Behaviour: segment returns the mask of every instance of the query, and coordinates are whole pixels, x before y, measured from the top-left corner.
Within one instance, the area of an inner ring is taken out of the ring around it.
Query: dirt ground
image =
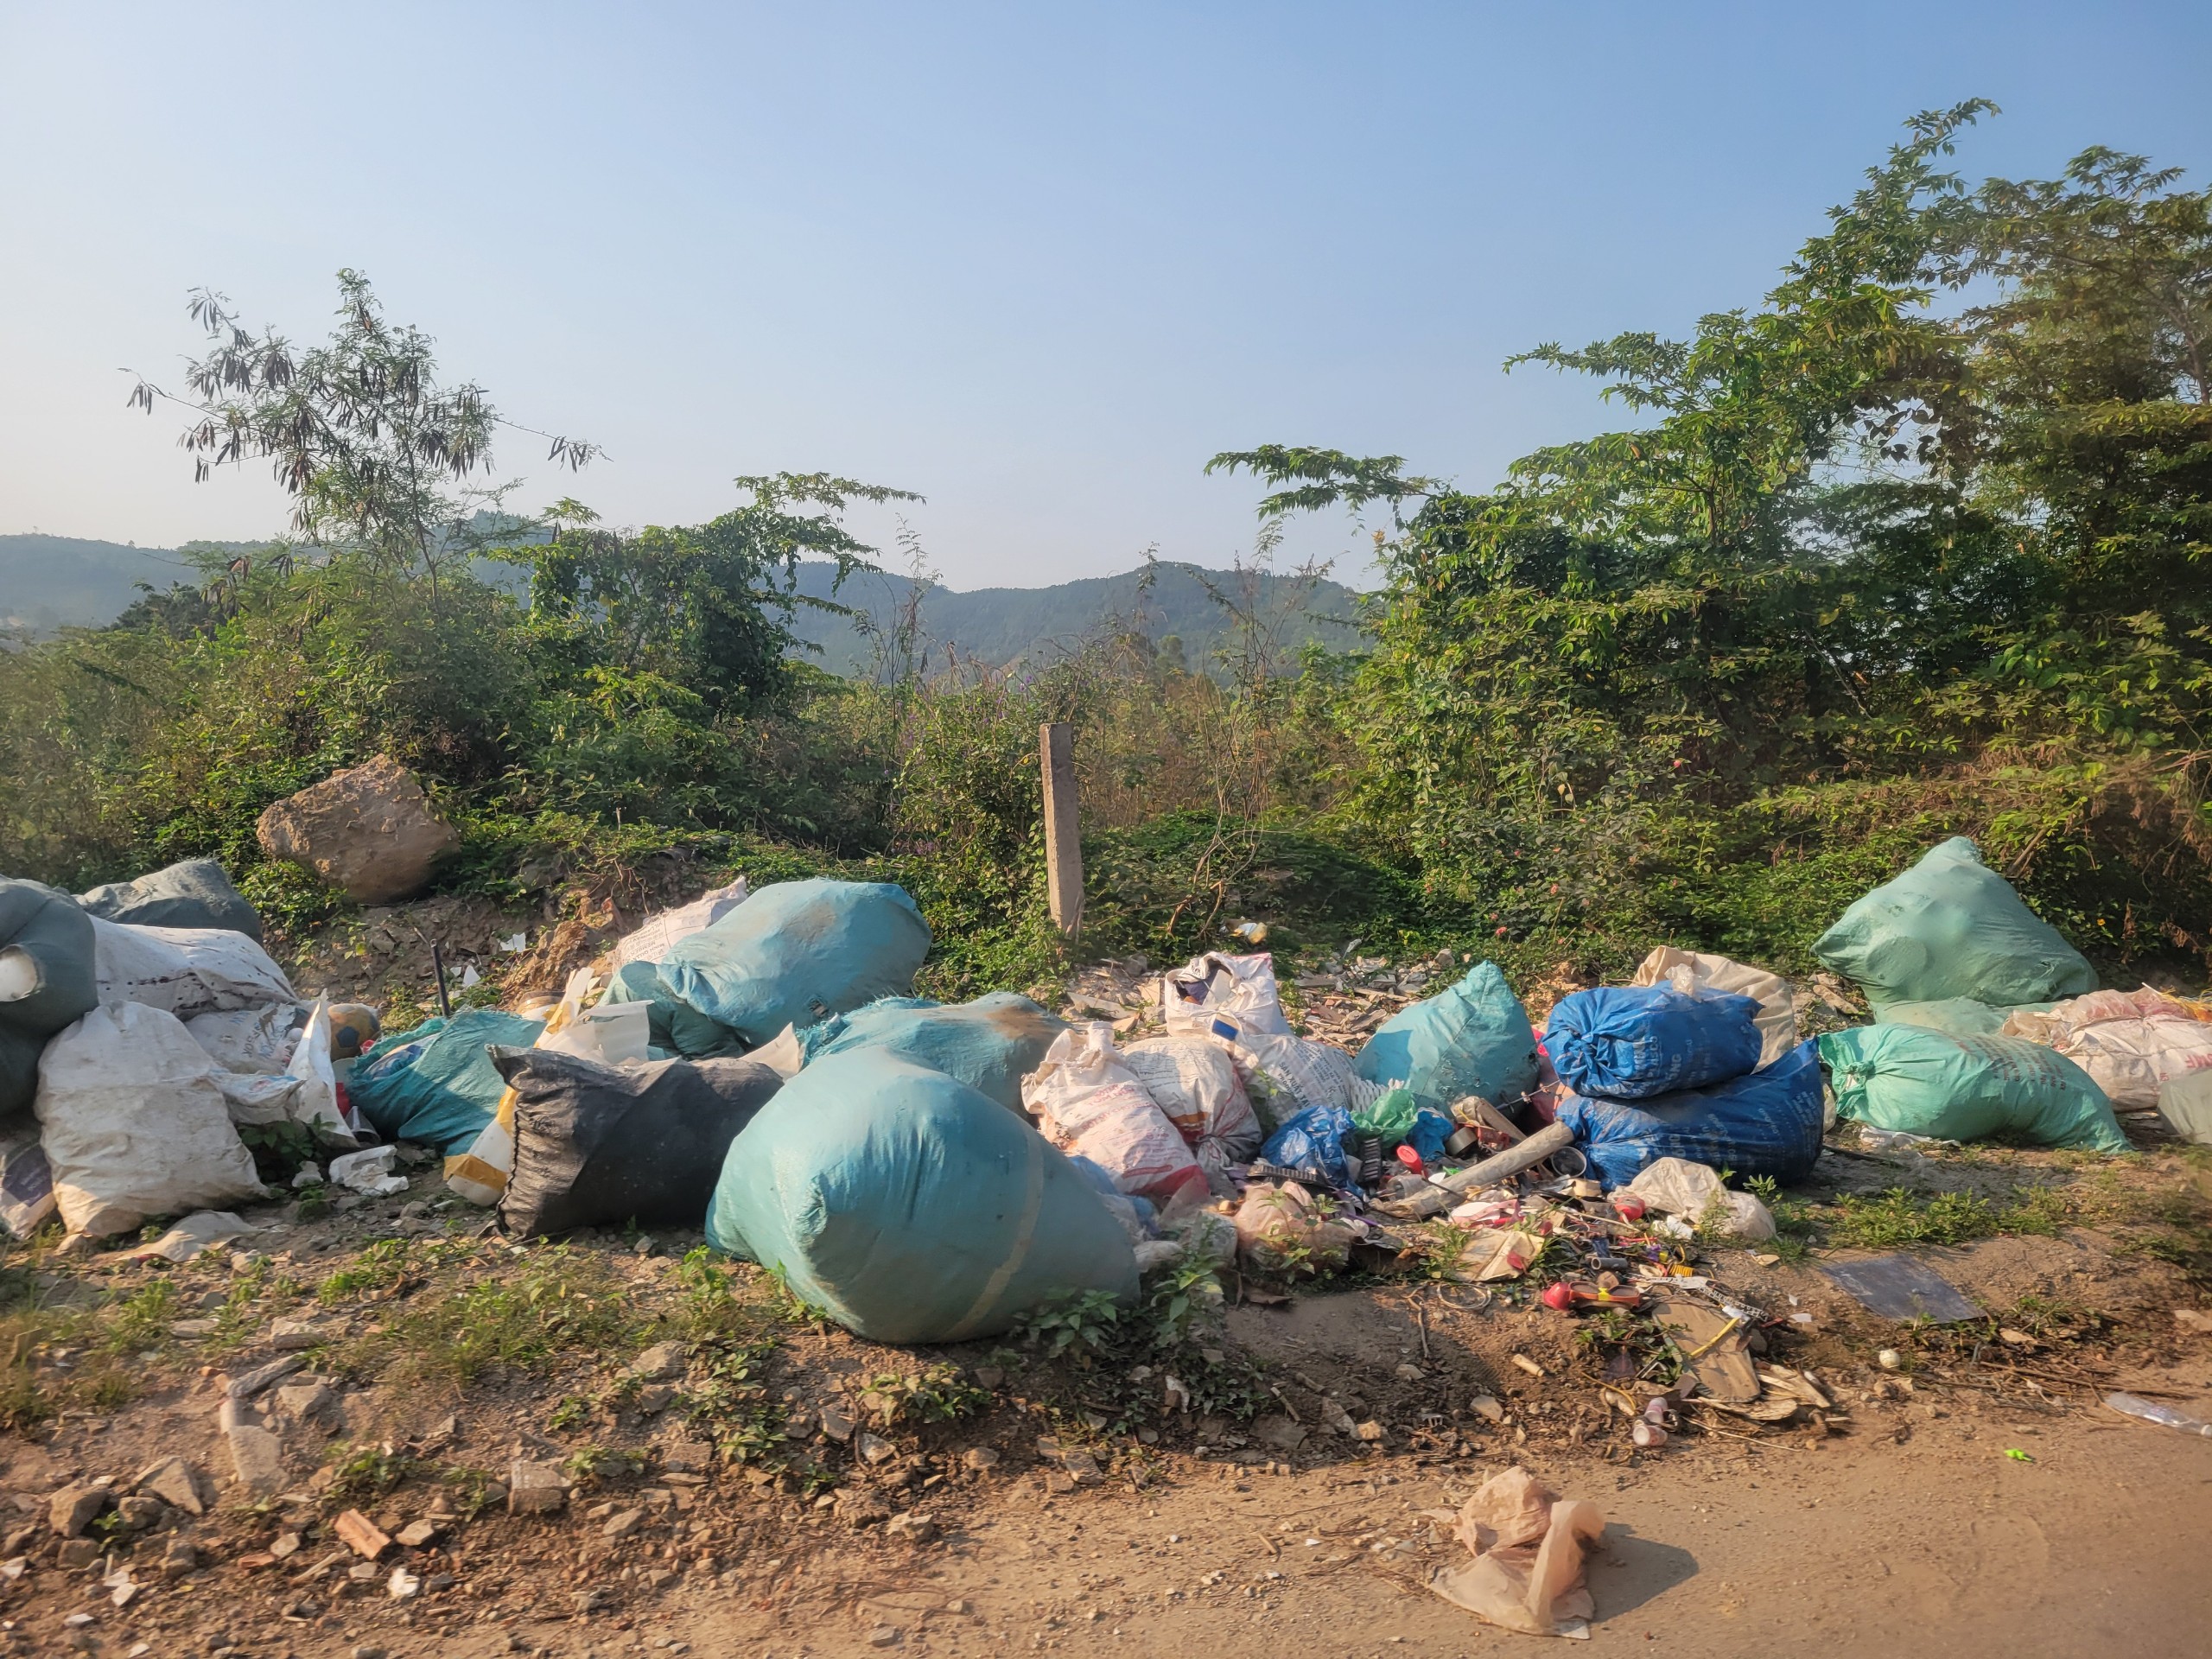
[[[1637,1451],[1601,1398],[1573,1318],[1477,1287],[1422,1280],[1308,1287],[1282,1303],[1232,1306],[1211,1340],[1256,1380],[1262,1416],[1127,1413],[1133,1431],[1089,1408],[1150,1393],[1001,1343],[921,1353],[877,1348],[779,1309],[765,1274],[683,1260],[697,1239],[602,1236],[531,1248],[479,1237],[475,1211],[401,1214],[436,1191],[426,1172],[412,1193],[305,1223],[253,1211],[267,1229],[181,1268],[49,1256],[32,1268],[51,1318],[78,1309],[75,1340],[16,1345],[62,1413],[0,1436],[0,1491],[16,1510],[0,1609],[10,1651],[248,1655],[992,1653],[1019,1649],[1471,1653],[1535,1640],[1487,1627],[1425,1589],[1430,1571],[1460,1558],[1449,1518],[1482,1479],[1518,1462],[1560,1493],[1599,1503],[1611,1525],[1589,1570],[1599,1643],[1669,1643],[1690,1653],[1878,1652],[1934,1637],[1958,1653],[2087,1652],[2118,1639],[2132,1655],[2198,1654],[2212,1599],[2201,1550],[2212,1529],[2212,1440],[2133,1421],[2099,1405],[2100,1389],[2128,1386],[2212,1418],[2212,1340],[2190,1269],[2130,1246],[2125,1227],[1997,1237],[1921,1254],[1995,1317],[1946,1331],[1875,1319],[1804,1261],[1708,1251],[1708,1271],[1772,1313],[1770,1355],[1810,1371],[1836,1400],[1822,1420],[1770,1427],[1703,1414],[1662,1449]],[[624,1369],[650,1341],[674,1337],[706,1356],[694,1300],[705,1282],[767,1332],[757,1396],[780,1421],[782,1457],[678,1473],[683,1390],[704,1390],[697,1359],[672,1406],[639,1389]],[[276,1419],[291,1487],[258,1503],[236,1485],[216,1417],[224,1379],[271,1359],[276,1319],[322,1323],[290,1384],[327,1378],[335,1398],[320,1421]],[[118,1492],[172,1453],[213,1478],[209,1514],[167,1513],[143,1533],[113,1529],[92,1565],[66,1567],[46,1512],[55,1488],[110,1476]],[[972,1391],[951,1421],[887,1423],[870,1459],[867,1388],[935,1364]],[[560,1513],[538,1518],[472,1506],[516,1458],[565,1461],[577,1484]],[[2171,1150],[2086,1174],[2133,1192],[2202,1195],[2205,1173]],[[391,1533],[427,1516],[435,1541],[389,1550],[359,1578],[334,1524],[355,1508]],[[566,1342],[536,1310],[485,1300],[488,1288],[582,1305],[590,1342]],[[120,1366],[134,1397],[72,1407],[71,1376]],[[474,1339],[474,1373],[410,1370],[409,1348]],[[1373,1447],[1322,1430],[1324,1397],[1384,1429]],[[862,1427],[840,1440],[823,1433],[822,1408],[842,1404]],[[194,1543],[197,1568],[170,1577],[159,1566],[178,1536]],[[462,1332],[441,1313],[469,1295],[483,1328]],[[403,1564],[425,1587],[395,1601],[388,1575]],[[1880,1346],[1904,1351],[1900,1373],[1873,1362]],[[139,1586],[114,1606],[118,1567]],[[1868,1160],[1824,1158],[1831,1177]],[[2015,1154],[2044,1178],[2050,1154]]]

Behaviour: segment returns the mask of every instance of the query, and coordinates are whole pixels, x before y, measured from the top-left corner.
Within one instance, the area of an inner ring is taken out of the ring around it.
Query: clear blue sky
[[[737,473],[827,469],[923,492],[911,520],[952,585],[1029,584],[1128,568],[1142,550],[1217,564],[1249,541],[1252,486],[1199,474],[1211,452],[1274,439],[1406,454],[1418,469],[1486,484],[1513,455],[1608,422],[1588,386],[1498,365],[1516,348],[1641,327],[1685,332],[1700,312],[1751,302],[1914,111],[1981,94],[2005,108],[1961,148],[1967,171],[2046,175],[2094,142],[2202,171],[2211,132],[2212,6],[2196,4],[125,4],[0,3],[1,528],[160,543],[268,533],[285,511],[261,467],[194,486],[171,418],[125,413],[126,365],[173,383],[193,339],[182,301],[203,283],[300,340],[323,329],[340,264],[368,271],[393,315],[435,334],[448,370],[483,383],[512,418],[602,442],[611,458],[574,481],[556,477],[527,438],[501,450],[530,506],[572,491],[618,523],[696,521],[725,508]],[[1334,524],[1304,534],[1324,552],[1354,543]]]

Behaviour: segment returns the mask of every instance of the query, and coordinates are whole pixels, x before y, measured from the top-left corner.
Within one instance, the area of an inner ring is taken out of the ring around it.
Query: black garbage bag
[[[251,905],[238,892],[220,864],[212,858],[183,861],[129,881],[104,884],[79,895],[78,902],[91,914],[111,921],[141,925],[187,928],[222,928],[242,932],[259,944],[263,938],[263,922]]]
[[[536,1236],[626,1222],[690,1227],[702,1226],[731,1143],[782,1086],[781,1074],[758,1062],[737,1058],[681,1059],[616,1066],[550,1049],[492,1048],[492,1063],[514,1091],[514,1162],[499,1207],[501,1224],[512,1236]]]
[[[0,878],[0,1122],[29,1110],[35,1091],[39,1058],[48,1040],[97,1005],[92,921],[72,898],[34,881]]]

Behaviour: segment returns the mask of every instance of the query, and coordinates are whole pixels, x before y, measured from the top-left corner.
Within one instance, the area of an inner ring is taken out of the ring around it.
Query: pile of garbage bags
[[[2212,1117],[2212,1006],[2155,991],[2098,991],[2093,969],[1958,838],[1853,905],[1814,948],[1866,994],[1877,1022],[1801,1041],[1791,987],[1777,975],[1705,952],[1656,948],[1630,981],[1563,995],[1538,1032],[1498,966],[1487,961],[1387,1020],[1356,1053],[1294,1031],[1268,954],[1206,952],[1157,980],[1160,1033],[1124,1043],[1108,1022],[1072,1025],[1010,992],[947,1006],[912,994],[932,938],[912,896],[892,884],[820,880],[725,887],[647,919],[538,1014],[471,1008],[380,1037],[372,1009],[302,999],[257,943],[258,918],[207,861],[73,898],[26,881],[0,881],[0,1220],[20,1231],[57,1207],[73,1231],[109,1235],[158,1216],[261,1194],[240,1128],[289,1122],[334,1151],[405,1141],[442,1154],[448,1187],[522,1236],[608,1224],[702,1225],[714,1245],[778,1273],[794,1293],[861,1334],[898,1343],[996,1334],[1045,1300],[1083,1291],[1134,1295],[1141,1270],[1185,1254],[1277,1272],[1342,1263],[1389,1220],[1442,1214],[1499,1231],[1486,1276],[1539,1249],[1505,1173],[1573,1202],[1612,1192],[1668,1213],[1725,1211],[1747,1234],[1772,1219],[1713,1173],[1797,1182],[1814,1167],[1831,1112],[1883,1129],[1957,1140],[2008,1134],[2056,1146],[2124,1149],[2114,1108]]]

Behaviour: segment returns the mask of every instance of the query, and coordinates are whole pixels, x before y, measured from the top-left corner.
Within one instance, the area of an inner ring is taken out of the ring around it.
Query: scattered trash
[[[2019,1448],[2007,1448],[2004,1454],[2007,1459],[2025,1464],[2031,1464],[2037,1461],[2032,1455]]]
[[[1687,1217],[1695,1225],[1713,1216],[1722,1230],[1746,1242],[1762,1242],[1777,1236],[1773,1216],[1761,1199],[1750,1193],[1729,1191],[1711,1166],[1672,1157],[1657,1160],[1640,1173],[1615,1198],[1617,1209],[1623,1197],[1641,1201],[1645,1209]]]
[[[746,1059],[668,1060],[620,1067],[545,1048],[494,1049],[493,1065],[513,1091],[514,1167],[499,1198],[499,1213],[504,1230],[518,1237],[558,1233],[583,1226],[637,1223],[691,1225],[705,1214],[732,1142],[783,1085],[783,1077],[766,1067]]]
[[[1560,1500],[1517,1465],[1486,1481],[1461,1509],[1454,1531],[1475,1559],[1459,1567],[1439,1570],[1429,1581],[1434,1593],[1493,1624],[1529,1634],[1585,1637],[1595,1608],[1585,1583],[1586,1556],[1601,1541],[1606,1524],[1601,1510],[1589,1502]]]
[[[2104,1092],[2115,1110],[2156,1110],[2163,1085],[2212,1068],[2212,1025],[2195,1018],[2185,1003],[2146,986],[2133,993],[2095,991],[2032,1013],[2019,1010],[2005,1021],[2004,1033],[2048,1044],[2078,1065]]]
[[[877,1048],[950,1076],[1017,1112],[1022,1109],[1022,1079],[1041,1066],[1056,1039],[1070,1027],[1027,996],[1000,992],[957,1005],[941,1005],[922,998],[886,997],[851,1014],[840,1014],[797,1033],[804,1063],[861,1048]]]
[[[1757,1024],[1761,1007],[1749,997],[1724,993],[1684,993],[1671,986],[1611,987],[1575,991],[1561,998],[1551,1012],[1543,1046],[1562,1083],[1579,1095],[1616,1100],[1643,1100],[1726,1083],[1751,1072],[1760,1063],[1764,1039]]]
[[[51,1040],[41,1062],[35,1107],[60,1216],[72,1232],[97,1237],[136,1230],[146,1218],[261,1198],[265,1192],[230,1116],[215,1065],[175,1014],[152,1007],[121,1001],[96,1007]],[[241,934],[224,935],[249,945]]]
[[[893,1056],[867,1049],[819,1060],[792,1078],[732,1144],[706,1222],[714,1247],[779,1271],[794,1295],[868,1339],[895,1343],[954,1341],[1005,1332],[1019,1315],[1052,1298],[1093,1289],[1133,1299],[1138,1279],[1129,1241],[1065,1156],[1029,1125],[966,1084]]]
[[[2103,1404],[2116,1411],[2156,1425],[2212,1438],[2212,1423],[2190,1414],[2126,1392],[2113,1392],[2103,1395]]]
[[[1022,1101],[1048,1139],[1063,1151],[1088,1158],[1109,1172],[1122,1192],[1165,1204],[1180,1193],[1199,1203],[1210,1195],[1207,1180],[1195,1154],[1161,1109],[1115,1052],[1110,1024],[1101,1021],[1058,1034],[1039,1068],[1022,1082]]]
[[[1449,989],[1404,1008],[1381,1027],[1362,1049],[1355,1064],[1359,1077],[1371,1083],[1402,1084],[1423,1105],[1440,1111],[1465,1096],[1499,1101],[1521,1097],[1537,1086],[1535,1041],[1527,1014],[1496,963],[1478,963]]]
[[[1706,1089],[1682,1090],[1634,1103],[1568,1094],[1559,1105],[1556,1123],[1566,1126],[1608,1187],[1627,1185],[1647,1166],[1666,1156],[1732,1169],[1741,1179],[1766,1176],[1785,1183],[1802,1180],[1809,1173],[1821,1152],[1823,1113],[1821,1070],[1814,1043],[1808,1041],[1770,1066]]]
[[[327,1166],[328,1183],[371,1197],[391,1196],[409,1190],[407,1178],[392,1173],[397,1154],[395,1146],[385,1144],[334,1158]]]
[[[493,1009],[469,1009],[447,1019],[434,1017],[410,1031],[386,1039],[353,1068],[346,1083],[350,1102],[363,1120],[389,1141],[406,1140],[435,1147],[445,1156],[462,1154],[492,1122],[505,1085],[487,1056],[488,1046],[528,1046],[544,1031],[544,1022]]]
[[[177,862],[130,880],[105,884],[78,895],[77,902],[87,914],[112,922],[181,929],[227,929],[239,932],[258,944],[263,941],[263,923],[252,906],[240,894],[220,864],[213,859],[203,858]]]
[[[2022,1039],[1999,1036],[1954,1038],[1922,1027],[1880,1025],[1829,1032],[1817,1039],[1821,1060],[1828,1069],[1840,1115],[1878,1128],[1963,1141],[1981,1140],[2001,1131],[2022,1135],[2042,1144],[2121,1153],[2130,1148],[2101,1090],[2075,1063],[2052,1050]]]
[[[29,1238],[56,1210],[51,1168],[35,1127],[0,1133],[0,1223],[16,1238]]]
[[[2096,971],[2052,928],[2033,914],[2001,876],[1986,868],[1971,840],[1955,836],[1933,849],[1910,869],[1855,902],[1811,947],[1820,961],[1859,985],[1872,1004],[1921,1003],[1964,997],[2006,1007],[2078,995],[2096,988]]]
[[[1210,952],[1161,976],[1160,992],[1160,1015],[1169,1033],[1208,1033],[1217,1019],[1227,1018],[1240,1030],[1288,1035],[1290,1027],[1282,1010],[1271,956],[1267,953],[1236,956]]]
[[[660,978],[681,1001],[735,1031],[749,1043],[766,1043],[788,1025],[802,1027],[887,996],[906,996],[931,945],[930,930],[911,897],[897,885],[816,880],[766,885],[711,925],[676,943],[661,965]]]
[[[1224,1196],[1235,1190],[1229,1176],[1231,1166],[1249,1162],[1261,1149],[1262,1134],[1260,1122],[1232,1057],[1218,1043],[1185,1034],[1141,1040],[1120,1049],[1120,1058],[1192,1147],[1215,1192]]]
[[[1708,992],[1748,996],[1759,1005],[1755,1021],[1762,1039],[1758,1066],[1770,1066],[1797,1046],[1799,1039],[1795,1002],[1788,982],[1778,976],[1712,954],[1660,946],[1649,953],[1629,982],[1633,986],[1669,985],[1685,994]]]
[[[1296,1181],[1257,1182],[1248,1186],[1235,1214],[1234,1226],[1241,1254],[1260,1272],[1286,1274],[1340,1267],[1345,1262],[1356,1230],[1326,1213],[1303,1184]]]
[[[1895,1371],[1901,1370],[1904,1364],[1903,1357],[1897,1350],[1885,1348],[1878,1351],[1876,1357],[1878,1365],[1883,1370]]]
[[[192,1260],[213,1245],[257,1230],[232,1212],[201,1211],[182,1217],[157,1239],[121,1253],[121,1259],[158,1258],[179,1264]]]
[[[1940,1325],[1982,1318],[1980,1311],[1965,1299],[1952,1284],[1914,1256],[1889,1255],[1843,1262],[1822,1263],[1820,1270],[1872,1312],[1881,1317],[1898,1320],[1926,1319]]]

